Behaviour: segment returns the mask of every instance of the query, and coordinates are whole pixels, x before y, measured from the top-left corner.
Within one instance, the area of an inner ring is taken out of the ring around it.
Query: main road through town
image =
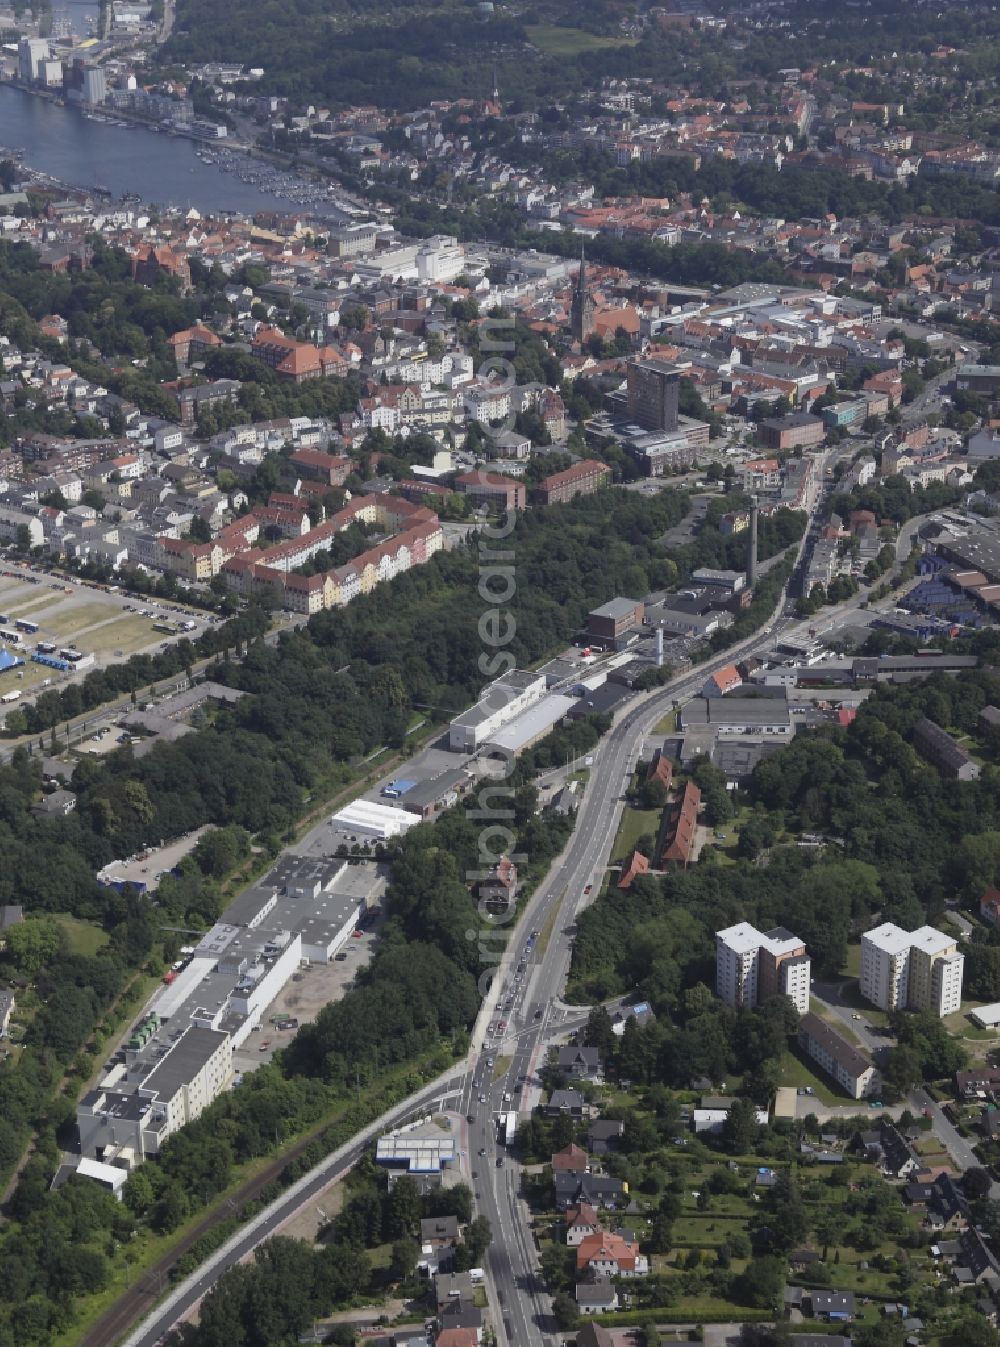
[[[624,798],[634,767],[657,723],[675,702],[684,702],[699,690],[709,673],[734,659],[733,649],[643,699],[617,720],[594,754],[589,783],[578,812],[573,837],[527,907],[487,1005],[490,1025],[480,1024],[460,1102],[466,1123],[478,1211],[489,1218],[494,1236],[487,1255],[488,1280],[499,1341],[513,1347],[535,1347],[557,1328],[538,1268],[537,1257],[519,1190],[519,1167],[507,1154],[497,1116],[525,1105],[544,1057],[547,1042],[569,1030],[568,1011],[558,1002],[569,968],[575,916],[587,902],[590,889],[597,892],[624,806]],[[783,616],[738,649],[737,656],[765,650],[791,619]],[[489,1029],[502,1023],[503,1031],[491,1034]]]
[[[569,969],[574,918],[588,900],[590,885],[596,892],[619,823],[632,771],[656,725],[671,708],[696,694],[709,674],[738,658],[767,651],[779,634],[795,624],[783,595],[772,618],[760,632],[630,704],[596,749],[570,841],[524,909],[483,1003],[466,1061],[386,1115],[346,1147],[314,1169],[197,1269],[127,1338],[126,1347],[155,1347],[165,1333],[194,1308],[224,1270],[246,1257],[354,1162],[379,1131],[434,1107],[457,1109],[478,1212],[489,1219],[494,1236],[487,1255],[488,1288],[500,1347],[537,1347],[556,1331],[550,1302],[540,1278],[536,1253],[519,1193],[519,1169],[500,1140],[499,1115],[526,1105],[548,1043],[583,1022],[581,1015],[558,1002]],[[847,613],[860,602],[858,597],[823,614],[828,618]],[[479,941],[481,933],[471,930],[468,938]]]

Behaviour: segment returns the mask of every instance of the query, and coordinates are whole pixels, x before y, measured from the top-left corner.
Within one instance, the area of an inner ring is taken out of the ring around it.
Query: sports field
[[[0,626],[13,630],[19,620],[37,624],[37,632],[18,632],[18,643],[4,642],[1,647],[25,661],[21,666],[0,672],[0,695],[19,690],[26,699],[43,688],[61,686],[74,677],[85,676],[87,669],[74,676],[31,661],[38,643],[75,648],[85,655],[94,655],[98,668],[117,662],[142,651],[159,649],[165,642],[178,638],[155,630],[157,623],[175,625],[186,615],[165,610],[153,600],[136,601],[125,595],[19,568],[15,572],[14,563],[0,571]],[[188,634],[195,637],[204,627],[200,620],[197,629]]]

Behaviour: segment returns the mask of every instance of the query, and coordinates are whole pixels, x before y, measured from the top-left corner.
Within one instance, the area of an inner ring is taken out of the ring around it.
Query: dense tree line
[[[494,58],[505,103],[517,109],[543,107],[596,86],[603,77],[648,76],[660,81],[681,80],[701,96],[718,97],[730,81],[756,76],[773,80],[788,61],[804,67],[815,59],[815,37],[809,21],[828,16],[809,3],[779,44],[768,30],[756,29],[729,15],[739,40],[721,43],[715,35],[650,26],[637,43],[581,42],[578,49],[548,50],[531,25],[562,24],[599,37],[619,34],[620,9],[606,0],[581,7],[566,0],[541,0],[520,13],[515,8],[484,17],[472,4],[443,11],[427,5],[385,0],[373,9],[343,0],[331,5],[319,0],[296,0],[291,12],[273,3],[180,0],[177,23],[164,55],[182,62],[231,59],[265,68],[264,91],[288,96],[296,106],[318,100],[344,104],[374,102],[384,107],[405,109],[426,105],[430,99],[489,96]],[[940,41],[962,48],[966,79],[991,68],[989,43],[996,35],[988,14],[968,13],[961,6],[945,5],[938,14],[922,13],[918,25],[905,21],[899,10],[870,14],[862,24],[825,28],[823,42],[826,59],[869,63],[879,56],[928,52]],[[331,24],[338,40],[332,45],[326,40]]]
[[[855,489],[851,493],[834,495],[830,509],[846,521],[854,510],[871,510],[879,523],[901,524],[914,517],[945,508],[961,500],[964,494],[963,489],[936,482],[912,487],[907,479],[899,475]]]

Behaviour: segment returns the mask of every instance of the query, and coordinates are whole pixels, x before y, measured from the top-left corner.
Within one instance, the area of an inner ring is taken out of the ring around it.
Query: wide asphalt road
[[[578,812],[573,838],[538,889],[521,920],[506,963],[496,979],[491,1000],[490,1020],[480,1053],[472,1055],[460,1106],[469,1119],[468,1148],[478,1211],[489,1219],[495,1235],[486,1259],[498,1341],[511,1347],[547,1347],[557,1329],[527,1222],[527,1210],[519,1196],[520,1170],[498,1135],[498,1115],[525,1107],[523,1094],[535,1086],[548,1039],[569,1029],[568,1013],[556,1003],[569,971],[575,915],[589,901],[588,886],[597,891],[620,820],[632,772],[657,721],[674,705],[696,694],[710,673],[739,657],[766,650],[791,620],[782,615],[759,634],[633,704],[619,719],[594,752],[590,778]]]

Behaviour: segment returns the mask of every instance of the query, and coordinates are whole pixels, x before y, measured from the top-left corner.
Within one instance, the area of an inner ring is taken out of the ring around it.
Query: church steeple
[[[578,342],[583,343],[593,331],[594,313],[594,303],[587,286],[587,277],[584,244],[581,244],[581,255],[580,264],[571,304],[571,330],[573,338]]]

